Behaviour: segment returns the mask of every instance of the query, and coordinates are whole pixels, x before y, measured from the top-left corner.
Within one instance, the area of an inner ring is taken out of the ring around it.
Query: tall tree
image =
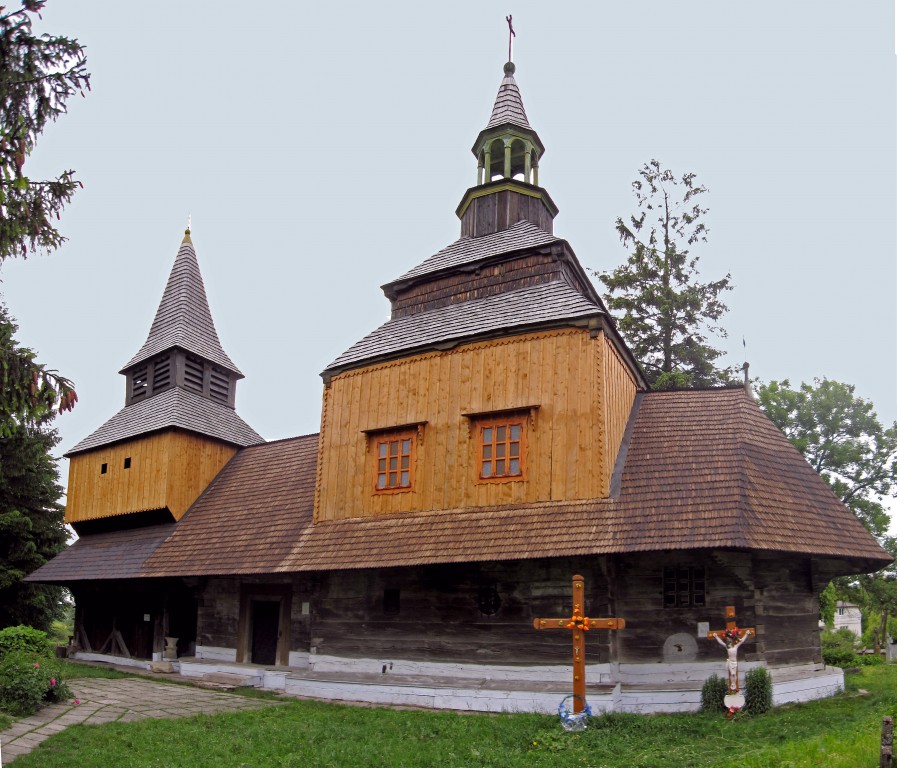
[[[639,169],[639,178],[632,183],[639,210],[626,223],[621,217],[616,220],[616,230],[623,244],[633,249],[626,263],[611,272],[595,273],[606,288],[606,301],[610,310],[618,313],[619,329],[636,356],[642,363],[651,386],[660,389],[718,385],[729,382],[732,370],[717,367],[716,361],[723,353],[708,343],[708,334],[727,336],[718,322],[727,309],[721,298],[722,293],[731,289],[729,274],[716,281],[701,284],[697,267],[698,258],[690,254],[690,246],[706,241],[709,232],[703,220],[709,209],[701,206],[701,197],[709,190],[695,182],[695,173],[686,173],[678,177],[655,159]]]
[[[51,453],[59,438],[47,425],[58,411],[70,410],[78,399],[70,381],[37,361],[35,353],[15,341],[16,325],[0,303],[0,625],[22,622],[45,628],[61,606],[61,594],[58,588],[25,584],[23,578],[63,547],[65,540],[56,462]],[[67,99],[90,88],[84,50],[76,39],[33,33],[32,23],[45,5],[45,0],[23,0],[16,10],[0,6],[0,227],[0,267],[9,258],[27,258],[29,252],[54,250],[65,240],[53,224],[80,184],[70,169],[49,180],[30,179],[25,166],[44,128],[66,111]]]

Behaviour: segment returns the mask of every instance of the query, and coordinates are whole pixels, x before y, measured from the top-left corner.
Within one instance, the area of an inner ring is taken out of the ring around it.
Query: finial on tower
[[[184,237],[182,242],[188,242],[192,243],[191,235],[191,231],[192,215],[188,214],[187,226],[185,230]]]
[[[744,388],[748,396],[753,399],[753,392],[750,384],[749,371],[749,363],[746,358],[742,366],[744,377]],[[745,353],[745,359],[746,357],[746,341],[743,336],[743,346]]]
[[[506,74],[513,74],[514,70],[512,51],[512,45],[513,39],[516,35],[512,23],[512,15],[508,15],[506,19],[509,29],[509,47],[508,62],[505,66],[505,70]],[[507,70],[510,66],[510,72]]]

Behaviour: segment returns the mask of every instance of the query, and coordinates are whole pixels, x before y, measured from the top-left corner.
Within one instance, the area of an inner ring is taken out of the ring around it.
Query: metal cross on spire
[[[508,15],[506,18],[509,28],[509,48],[508,61],[512,63],[512,45],[513,39],[516,35],[512,23],[512,15]]]

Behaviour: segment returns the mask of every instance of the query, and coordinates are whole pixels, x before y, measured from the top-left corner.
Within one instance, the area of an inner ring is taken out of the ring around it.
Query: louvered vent
[[[131,375],[131,402],[137,401],[143,398],[147,395],[147,365],[142,365],[134,370]]]
[[[203,394],[203,361],[197,358],[188,355],[185,359],[184,380],[184,388]]]
[[[153,370],[152,390],[155,393],[169,387],[171,383],[171,357],[166,355],[155,360]]]
[[[228,402],[229,388],[229,376],[225,371],[213,366],[211,369],[210,386],[210,398],[226,403]]]

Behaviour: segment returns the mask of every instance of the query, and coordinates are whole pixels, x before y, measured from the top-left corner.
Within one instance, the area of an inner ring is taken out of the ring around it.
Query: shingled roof
[[[531,325],[545,327],[553,323],[606,314],[602,308],[565,282],[555,281],[514,290],[476,300],[472,300],[390,320],[355,344],[327,366],[325,373],[373,360],[400,354],[408,354],[450,341],[458,341],[507,330],[519,333]]]
[[[469,264],[511,254],[524,249],[540,247],[563,241],[528,221],[522,220],[507,229],[479,237],[462,237],[444,248],[398,278],[381,287],[385,290],[393,284]]]
[[[176,347],[195,354],[239,376],[243,375],[222,348],[211,314],[195,251],[188,233],[179,249],[164,292],[146,341],[135,356],[122,369],[120,373],[169,349]]]
[[[644,393],[634,414],[618,497],[570,502],[547,502],[350,519],[312,524],[317,440],[315,435],[246,448],[231,461],[170,534],[145,560],[139,575],[146,577],[312,571],[695,549],[731,549],[782,552],[843,561],[856,572],[881,568],[892,560],[742,389]],[[92,564],[86,553],[93,543],[108,548],[112,534],[81,538],[79,568],[53,564],[41,568],[31,580],[60,582],[86,578],[110,578],[103,564]]]
[[[508,124],[516,125],[531,130],[523,104],[519,88],[514,77],[515,67],[510,61],[504,68],[505,75],[500,85],[493,108],[491,116],[486,129]]]
[[[66,453],[68,456],[109,444],[168,428],[180,428],[208,436],[242,447],[264,442],[263,438],[259,435],[228,406],[179,387],[174,387],[148,399],[125,407]]]

